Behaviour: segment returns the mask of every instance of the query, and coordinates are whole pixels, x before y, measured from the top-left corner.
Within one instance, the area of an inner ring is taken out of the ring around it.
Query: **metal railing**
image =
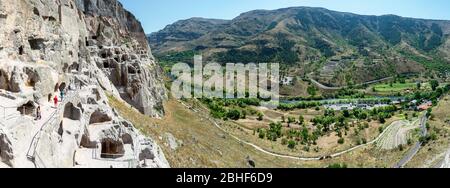
[[[14,114],[6,115],[6,111],[9,109],[16,109],[20,107],[18,106],[13,107],[11,106],[4,106],[0,104],[0,112],[1,112],[0,114],[2,114],[2,116],[0,116],[0,119],[7,120],[14,118],[14,116],[13,116]],[[19,117],[18,115],[17,117]]]
[[[133,127],[128,127],[130,128],[126,128],[117,130],[113,129],[115,131],[114,134],[121,135],[124,133],[128,134],[132,137],[133,141],[132,146],[133,151],[132,158],[126,159],[113,159],[103,158],[100,156],[111,156],[120,158],[125,156],[125,154],[118,154],[102,153],[98,153],[99,147],[97,146],[98,147],[92,149],[92,159],[102,161],[116,162],[123,163],[128,163],[128,168],[134,168],[138,167],[140,161],[139,159],[139,155],[141,148],[141,141],[139,140],[139,136],[136,132],[136,129]],[[117,126],[119,124],[113,124],[113,126]]]
[[[33,162],[34,162],[36,167],[38,168],[41,166],[45,167],[45,166],[37,153],[38,146],[42,136],[47,130],[47,129],[51,128],[55,126],[59,123],[60,118],[60,112],[67,102],[72,100],[77,94],[76,91],[72,91],[68,93],[68,94],[59,104],[54,112],[52,112],[49,118],[42,124],[41,128],[36,134],[33,138],[27,153],[27,158]],[[39,162],[43,164],[39,165]]]

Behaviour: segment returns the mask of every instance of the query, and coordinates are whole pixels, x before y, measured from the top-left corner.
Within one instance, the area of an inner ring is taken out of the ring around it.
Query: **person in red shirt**
[[[58,106],[58,98],[55,94],[54,100],[53,98],[55,107],[56,109]]]

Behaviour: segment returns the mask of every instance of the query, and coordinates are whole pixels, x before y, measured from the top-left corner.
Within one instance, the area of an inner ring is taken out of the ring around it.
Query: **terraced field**
[[[387,129],[385,133],[376,144],[379,149],[384,150],[390,150],[395,149],[402,145],[407,145],[408,143],[408,139],[412,138],[414,130],[419,128],[420,127],[418,119],[412,122],[404,120],[400,120],[400,121],[393,122]]]

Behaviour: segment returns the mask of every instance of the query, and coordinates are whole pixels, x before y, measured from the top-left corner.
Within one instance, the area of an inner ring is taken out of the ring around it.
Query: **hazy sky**
[[[225,19],[231,19],[237,16],[241,13],[256,9],[275,9],[296,6],[324,7],[332,10],[348,12],[367,15],[373,15],[394,14],[407,17],[450,20],[450,0],[354,0],[118,0],[141,21],[146,32],[149,33],[157,31],[178,20],[194,17],[216,18]]]

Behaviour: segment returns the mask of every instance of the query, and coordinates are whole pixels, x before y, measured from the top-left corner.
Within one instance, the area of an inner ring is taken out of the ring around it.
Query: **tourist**
[[[40,105],[39,105],[36,110],[36,120],[40,120],[42,118],[41,115],[41,109]]]
[[[54,100],[54,103],[56,109],[58,106],[58,98],[56,94],[53,100]]]
[[[64,99],[64,90],[60,90],[60,93],[61,101],[65,100]]]

